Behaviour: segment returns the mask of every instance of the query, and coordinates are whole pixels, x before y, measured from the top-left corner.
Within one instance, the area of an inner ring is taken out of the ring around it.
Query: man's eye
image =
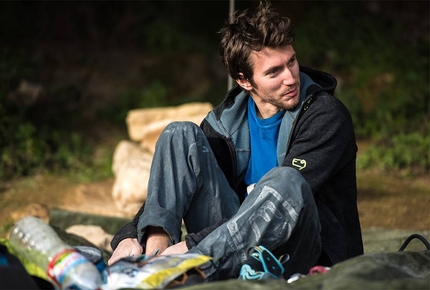
[[[276,68],[277,69],[274,69],[268,72],[268,75],[271,76],[275,76],[279,73],[280,69]]]
[[[296,58],[293,58],[289,61],[289,65],[294,65],[296,61]]]

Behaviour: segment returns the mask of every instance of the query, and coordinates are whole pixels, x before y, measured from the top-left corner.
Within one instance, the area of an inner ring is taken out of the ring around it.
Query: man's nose
[[[295,80],[292,73],[290,69],[289,70],[288,68],[284,70],[283,75],[283,84],[287,86],[289,86],[294,85],[295,81]]]

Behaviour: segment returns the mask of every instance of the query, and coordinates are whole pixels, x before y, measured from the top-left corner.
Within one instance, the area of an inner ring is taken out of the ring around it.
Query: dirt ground
[[[3,184],[0,187],[0,237],[6,237],[8,231],[15,221],[26,215],[33,214],[47,219],[49,215],[49,209],[55,207],[68,210],[103,215],[125,217],[131,217],[135,213],[123,213],[115,205],[112,199],[111,194],[114,178],[88,184],[77,184],[63,177],[47,176],[37,176]],[[416,230],[430,230],[430,178],[424,177],[413,179],[404,179],[373,172],[359,172],[357,176],[359,193],[358,198],[358,204],[362,227],[369,228],[403,229]]]
[[[361,222],[363,228],[372,228],[376,227],[394,229],[430,230],[430,177],[425,177],[410,179],[404,179],[393,176],[384,176],[380,173],[370,172],[362,172],[357,175],[358,179],[358,205]]]

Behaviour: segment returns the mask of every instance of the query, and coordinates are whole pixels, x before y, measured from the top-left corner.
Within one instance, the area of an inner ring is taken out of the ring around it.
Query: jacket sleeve
[[[210,227],[208,227],[197,233],[190,233],[186,235],[185,236],[185,241],[188,249],[190,249],[195,246],[207,236],[217,228],[229,220],[225,218],[224,218],[217,223]]]
[[[139,218],[142,213],[144,209],[144,205],[143,204],[133,219],[130,223],[128,223],[118,230],[117,232],[110,243],[112,250],[115,250],[118,245],[123,239],[130,238],[137,238],[138,236],[137,230],[137,226],[139,219]]]
[[[348,164],[355,161],[357,149],[351,117],[346,107],[336,98],[324,92],[314,96],[316,98],[307,111],[303,112],[303,116],[299,119],[296,127],[293,132],[292,141],[282,165],[292,167],[298,169],[311,187],[314,193],[328,180]]]

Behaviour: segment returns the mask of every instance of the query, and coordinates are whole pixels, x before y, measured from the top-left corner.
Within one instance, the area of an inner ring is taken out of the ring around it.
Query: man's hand
[[[109,267],[111,265],[122,258],[126,257],[131,256],[141,255],[143,252],[143,247],[141,246],[136,238],[126,238],[119,243],[108,262]]]
[[[186,245],[185,241],[183,241],[181,242],[176,244],[169,247],[160,254],[161,255],[179,254],[183,254],[188,251],[188,249]]]

